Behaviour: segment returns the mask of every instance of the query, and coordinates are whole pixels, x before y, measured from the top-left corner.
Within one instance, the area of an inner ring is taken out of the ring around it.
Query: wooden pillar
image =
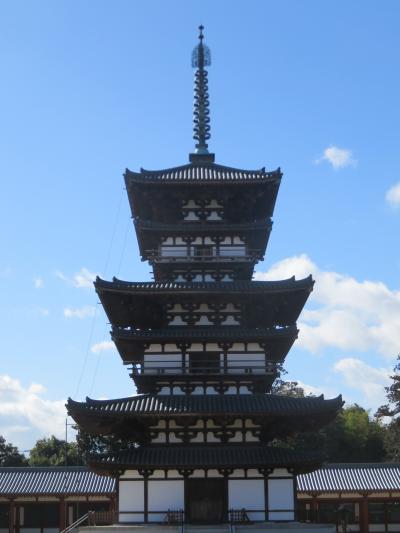
[[[368,533],[369,531],[369,526],[368,505],[368,496],[366,495],[365,494],[360,502],[360,533]]]
[[[66,502],[64,496],[61,496],[59,502],[59,530],[61,531],[67,527]]]
[[[16,516],[15,507],[15,503],[13,499],[10,499],[9,504],[9,533],[14,533],[15,531],[15,525]]]
[[[111,524],[114,524],[119,521],[116,519],[118,507],[117,509],[117,499],[116,495],[112,495],[110,499],[109,507],[111,522]]]
[[[318,503],[317,494],[312,494],[312,497],[310,509],[310,516],[309,518],[312,523],[317,523],[318,521]]]
[[[147,474],[144,478],[144,522],[147,523],[148,523],[148,507],[149,509],[148,502],[148,477]]]

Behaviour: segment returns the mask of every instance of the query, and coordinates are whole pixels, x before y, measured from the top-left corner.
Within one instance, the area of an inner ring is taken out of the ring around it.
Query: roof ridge
[[[165,402],[198,402],[205,401],[222,403],[229,401],[232,397],[237,398],[246,403],[254,402],[261,398],[271,398],[271,401],[281,401],[293,403],[335,403],[342,399],[341,395],[329,399],[325,399],[323,395],[317,396],[311,396],[299,397],[266,393],[252,393],[251,395],[237,394],[225,394],[221,396],[207,395],[192,395],[190,396],[165,394],[145,393],[122,398],[110,399],[94,399],[87,397],[85,402],[80,402],[68,399],[72,404],[85,405],[89,407],[93,405],[118,404],[117,403],[145,400],[158,400],[160,403]]]
[[[153,170],[147,169],[140,167],[140,172],[136,172],[129,170],[131,169],[126,168],[126,173],[138,174],[145,175],[150,175],[181,171],[181,170],[198,167],[203,168],[210,168],[218,170],[234,171],[239,172],[251,174],[257,173],[260,174],[268,174],[281,173],[280,167],[274,170],[266,171],[266,167],[264,166],[258,169],[245,169],[237,167],[225,165],[217,163],[211,162],[213,163],[189,163],[182,165],[175,166],[162,169]]]
[[[201,289],[209,289],[222,288],[225,290],[231,287],[239,287],[243,288],[248,287],[266,287],[276,285],[284,286],[286,284],[301,284],[307,281],[312,281],[312,274],[304,278],[298,279],[294,276],[280,280],[240,280],[221,282],[172,282],[168,281],[164,282],[154,281],[129,281],[120,279],[114,276],[111,282],[103,279],[97,276],[94,284],[98,283],[108,285],[119,284],[128,286],[157,287],[169,287]]]
[[[10,471],[26,472],[43,471],[63,471],[66,469],[73,471],[86,471],[90,472],[87,466],[83,465],[73,465],[65,467],[65,465],[45,465],[41,466],[0,466],[0,473]]]
[[[374,462],[347,462],[349,463],[343,462],[338,463],[328,463],[324,465],[320,468],[328,469],[339,468],[337,469],[354,468],[386,468],[391,467],[396,468],[400,468],[400,462],[380,462],[382,463]]]

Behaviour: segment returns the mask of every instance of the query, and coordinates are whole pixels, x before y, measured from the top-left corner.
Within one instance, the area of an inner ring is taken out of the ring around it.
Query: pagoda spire
[[[205,162],[213,162],[215,156],[209,153],[207,141],[210,139],[210,128],[208,82],[208,73],[205,67],[211,66],[211,54],[210,50],[203,42],[204,38],[203,31],[204,27],[200,24],[199,29],[199,42],[193,50],[192,55],[192,67],[196,68],[194,86],[194,105],[193,120],[194,124],[193,129],[194,134],[193,137],[197,142],[195,146],[195,153],[189,155],[192,162],[200,161]]]

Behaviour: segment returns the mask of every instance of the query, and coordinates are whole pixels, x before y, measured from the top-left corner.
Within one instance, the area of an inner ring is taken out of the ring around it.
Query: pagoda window
[[[212,257],[214,254],[213,246],[209,245],[201,245],[199,246],[194,246],[193,249],[193,255],[196,257]]]
[[[163,257],[185,257],[188,255],[187,252],[187,247],[185,246],[167,246],[163,245],[160,250],[162,258]]]
[[[265,373],[265,357],[264,353],[231,354],[229,353],[227,357],[228,367],[228,373],[233,374],[237,373],[252,374],[261,374]]]
[[[189,354],[189,372],[195,374],[214,374],[220,372],[220,353],[200,352],[193,352]]]
[[[219,255],[223,257],[242,257],[246,255],[246,247],[243,245],[239,246],[238,245],[234,246],[221,246],[219,250]]]
[[[161,356],[163,355],[157,354],[145,354],[144,357],[143,374],[179,374],[183,372],[182,363],[182,358],[180,353],[178,354],[171,353],[166,357]]]

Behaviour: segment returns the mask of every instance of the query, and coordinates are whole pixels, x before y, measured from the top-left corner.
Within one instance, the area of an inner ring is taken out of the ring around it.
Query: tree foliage
[[[400,461],[400,353],[397,357],[397,362],[390,377],[392,381],[391,385],[385,388],[388,402],[379,408],[376,415],[379,419],[389,418],[389,422],[386,426],[385,431],[385,446],[388,461]]]
[[[7,443],[4,437],[0,435],[0,467],[21,466],[25,466],[27,463],[27,459],[23,454],[19,452],[17,447],[13,446],[11,443]]]
[[[84,462],[81,451],[78,446],[78,442],[72,442],[66,443],[66,440],[57,439],[54,435],[48,438],[39,439],[30,452],[29,461],[29,466],[62,466],[66,464],[69,466],[82,465]]]
[[[367,410],[356,404],[344,407],[333,421],[319,430],[299,434],[284,441],[276,441],[275,444],[281,444],[300,451],[318,451],[326,462],[382,462],[385,458],[385,429],[378,419],[371,419]],[[286,395],[294,397],[306,397],[304,390],[295,382],[287,382],[280,379],[275,382],[273,393],[281,395]]]
[[[77,440],[78,446],[84,458],[92,454],[105,454],[131,450],[137,447],[137,443],[128,438],[126,439],[117,439],[111,436],[93,436],[88,434],[81,430],[77,434]]]

